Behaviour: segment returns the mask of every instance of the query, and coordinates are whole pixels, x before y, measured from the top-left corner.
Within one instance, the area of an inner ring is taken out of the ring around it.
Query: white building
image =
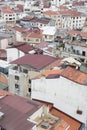
[[[51,0],[51,4],[59,7],[61,5],[62,5],[67,2],[71,2],[73,0]]]
[[[53,42],[57,35],[57,28],[52,26],[44,26],[46,27],[42,27],[41,30],[43,30],[42,35],[43,33],[43,39],[44,41]]]
[[[54,5],[58,6],[58,7],[66,2],[66,0],[51,0],[51,4]]]
[[[32,80],[31,89],[32,87],[31,93],[31,97],[34,99],[41,100],[53,103],[55,107],[59,109],[65,113],[80,121],[84,123],[86,123],[87,113],[87,74],[81,72],[72,68],[69,67],[64,70],[58,70],[43,73],[41,79],[39,76],[38,79],[34,79]]]

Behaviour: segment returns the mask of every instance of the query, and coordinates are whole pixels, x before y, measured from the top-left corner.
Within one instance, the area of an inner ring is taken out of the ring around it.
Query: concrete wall
[[[13,48],[8,48],[7,51],[7,61],[10,62],[19,58],[20,57],[24,56],[24,53],[20,51],[17,50],[19,49]]]
[[[45,79],[44,77],[40,79],[32,80],[32,86],[31,84],[32,91],[32,95],[31,93],[32,98],[45,101],[49,102],[54,103],[54,106],[64,112],[68,114],[73,117],[82,122],[85,122],[86,121],[87,107],[87,86],[81,85],[74,82],[65,78],[61,77],[60,77],[56,79]],[[79,106],[79,109],[83,111],[82,115],[78,115],[76,112],[76,111],[78,108]]]

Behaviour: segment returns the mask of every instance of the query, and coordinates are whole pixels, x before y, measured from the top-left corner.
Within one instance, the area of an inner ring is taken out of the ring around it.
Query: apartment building
[[[35,46],[35,45],[40,43],[43,39],[43,35],[42,30],[36,27],[36,28],[33,27],[31,28],[26,32],[22,34],[23,41],[26,42],[28,42],[26,43],[34,46]]]
[[[61,29],[82,29],[83,26],[86,19],[86,15],[80,12],[75,11],[77,10],[67,9],[63,9],[65,10],[55,11],[46,11],[43,13],[45,17],[49,17],[55,20],[56,22],[56,26]]]
[[[86,63],[87,61],[86,56],[87,58],[87,33],[85,29],[82,30],[84,31],[75,30],[71,30],[68,32],[68,36],[69,36],[66,41],[65,44],[65,50],[63,51],[68,52],[68,55],[71,55],[79,60],[81,60],[81,61]]]
[[[20,25],[27,27],[27,28],[32,27],[36,27],[40,28],[46,26],[55,26],[56,24],[55,20],[53,20],[49,18],[43,17],[38,17],[40,18],[36,17],[32,17],[34,18],[26,18],[28,19],[24,18],[20,20]]]
[[[16,23],[16,15],[15,11],[13,11],[10,7],[6,6],[3,6],[1,9],[1,16],[5,21],[8,27],[9,26],[14,26]]]
[[[16,60],[12,61],[11,64],[13,64],[13,67],[9,69],[9,90],[10,92],[18,94],[18,95],[26,97],[28,94],[28,97],[30,93],[31,95],[31,82],[32,78],[33,78],[37,75],[43,71],[45,71],[45,70],[48,66],[48,69],[52,67],[51,64],[52,64],[58,60],[58,59],[55,58],[47,55],[30,54],[29,54],[26,55],[21,57]]]

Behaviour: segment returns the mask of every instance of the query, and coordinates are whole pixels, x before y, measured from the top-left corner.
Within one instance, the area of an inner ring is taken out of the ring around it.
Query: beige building
[[[26,42],[32,45],[35,45],[41,42],[43,38],[43,36],[42,31],[38,28],[33,28],[28,31],[26,32],[28,33],[24,33],[22,36],[23,36],[23,42]]]
[[[14,26],[16,23],[16,15],[15,11],[13,11],[10,7],[6,6],[3,6],[1,9],[1,16],[6,22],[7,26]]]
[[[57,59],[53,57],[45,55],[29,54],[26,55],[16,60],[11,62],[12,65],[13,63],[13,67],[9,69],[9,91],[13,93],[17,94],[21,96],[25,96],[23,97],[29,96],[30,93],[31,95],[31,82],[32,78],[33,78],[37,75],[46,70],[47,66],[49,68],[53,67],[50,65],[55,62]]]

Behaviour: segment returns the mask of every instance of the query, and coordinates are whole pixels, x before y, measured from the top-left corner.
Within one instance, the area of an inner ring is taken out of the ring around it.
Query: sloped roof
[[[26,65],[33,67],[31,68],[40,69],[38,70],[42,69],[55,61],[56,61],[56,58],[46,55],[38,55],[34,54],[36,55],[32,54],[28,54],[16,60],[11,62],[11,64],[15,64]]]
[[[12,29],[19,32],[24,32],[26,30],[28,29],[22,28],[24,27],[14,26]]]
[[[82,123],[78,121],[67,115],[61,111],[57,109],[53,108],[52,110],[51,108],[51,114],[56,115],[54,116],[59,116],[61,118],[70,125],[69,129],[67,130],[79,130],[80,127]],[[59,129],[58,128],[58,130],[59,130]],[[60,128],[60,130],[61,130],[61,129]]]
[[[5,96],[5,97],[0,99],[0,111],[4,113],[4,117],[1,119],[0,120],[0,126],[1,126],[7,130],[28,130],[28,129],[30,130],[34,125],[35,124],[27,120],[29,117],[30,116],[39,109],[42,105],[41,103],[35,101],[29,100],[31,99],[26,99],[22,97],[15,95],[7,95],[9,96]],[[1,94],[1,89],[0,92]]]
[[[7,96],[5,95],[9,96],[7,95],[13,95],[11,93],[3,90],[0,90],[0,96]]]
[[[8,6],[3,6],[1,9],[2,12],[8,14],[14,14],[16,12],[13,10]]]
[[[35,48],[31,45],[24,43],[19,43],[21,44],[14,45],[10,48],[16,48],[21,51],[25,53],[27,53]]]
[[[23,36],[27,38],[42,38],[43,34],[42,36],[42,31],[39,29],[33,29],[35,30],[31,29],[25,33],[24,34]]]
[[[87,32],[84,32],[75,30],[71,30],[67,33],[70,35],[79,35],[83,37],[87,38]]]
[[[2,73],[0,73],[0,82],[5,83],[3,84],[8,84],[8,79],[5,77],[7,76]]]
[[[74,57],[67,57],[69,58],[65,58],[61,61],[64,62],[66,62],[71,64],[75,64],[79,66],[81,65],[81,63],[73,58]]]
[[[60,69],[56,70],[48,70],[36,76],[36,78],[39,78],[43,76],[47,77],[51,75],[55,76],[54,77],[58,75],[60,75],[63,70],[64,69]]]
[[[63,69],[65,70],[61,73],[61,77],[62,76],[68,79],[80,84],[87,85],[86,78],[87,80],[87,74],[73,68],[69,67],[65,68],[67,69]]]

